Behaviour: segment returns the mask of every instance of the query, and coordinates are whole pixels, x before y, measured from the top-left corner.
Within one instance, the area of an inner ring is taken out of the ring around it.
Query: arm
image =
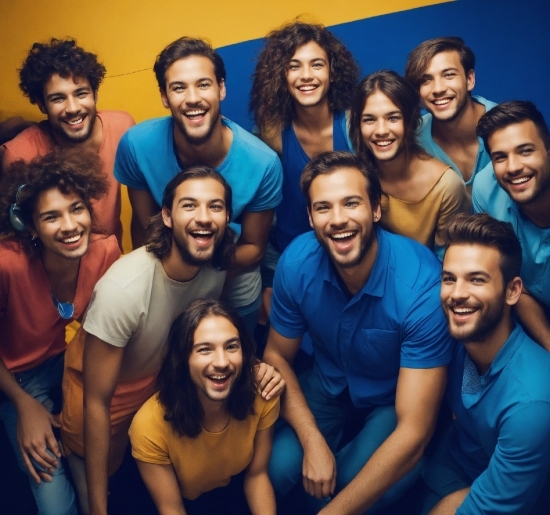
[[[84,381],[84,438],[86,479],[88,490],[90,514],[107,514],[107,487],[111,432],[110,413],[110,403],[117,383],[124,354],[124,347],[117,347],[107,343],[91,334],[86,334],[83,365]]]
[[[335,459],[319,429],[303,395],[296,376],[292,368],[292,363],[300,345],[301,338],[286,338],[271,327],[265,352],[264,359],[280,371],[286,383],[286,391],[282,398],[281,409],[281,415],[292,426],[295,431],[304,451],[303,468],[303,480],[305,490],[311,495],[321,498],[325,498],[334,492],[336,480],[336,466]]]
[[[250,464],[247,470],[244,482],[244,491],[250,510],[253,515],[267,515],[271,514],[275,515],[276,511],[274,491],[268,475],[268,466],[271,453],[274,428],[273,425],[268,428],[258,431],[255,436],[254,443],[254,453]]]
[[[27,393],[21,388],[11,372],[6,367],[4,361],[0,358],[0,388],[14,404],[17,411],[17,439],[24,462],[31,476],[37,484],[41,483],[40,479],[51,480],[49,475],[37,472],[31,460],[35,461],[40,466],[52,474],[61,455],[57,441],[52,430],[52,426],[61,427],[53,415],[51,415],[41,403]],[[46,449],[50,450],[52,454],[48,453]]]
[[[550,322],[539,302],[524,289],[515,307],[520,323],[528,334],[540,345],[550,352]]]
[[[148,463],[136,459],[137,465],[141,476],[157,508],[160,515],[186,515],[177,479],[172,466]]]
[[[153,216],[159,212],[159,208],[154,199],[149,191],[128,187],[128,193],[132,209],[131,228],[132,245],[135,250],[145,244],[147,222],[149,217]]]
[[[241,234],[237,243],[234,261],[233,268],[238,269],[247,269],[255,266],[259,264],[264,254],[275,209],[265,210],[266,211],[254,212],[245,211],[242,215]]]
[[[396,394],[396,405],[397,425],[395,429],[378,449],[355,477],[320,513],[324,515],[361,514],[372,505],[392,486],[409,472],[420,460],[433,432],[446,383],[446,366],[427,369],[400,368]]]

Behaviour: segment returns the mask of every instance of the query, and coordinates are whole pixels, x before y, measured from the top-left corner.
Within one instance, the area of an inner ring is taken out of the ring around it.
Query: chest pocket
[[[376,329],[361,329],[361,336],[360,349],[356,349],[354,353],[353,367],[357,373],[366,375],[375,378],[382,378],[393,377],[399,372],[400,362],[401,343],[399,333],[400,332]]]

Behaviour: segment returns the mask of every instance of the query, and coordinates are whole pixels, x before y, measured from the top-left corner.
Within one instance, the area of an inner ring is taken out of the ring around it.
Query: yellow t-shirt
[[[132,448],[132,455],[138,460],[149,463],[173,466],[183,498],[193,500],[206,491],[229,484],[231,477],[243,471],[251,462],[253,455],[253,445],[256,432],[267,428],[274,424],[279,414],[279,398],[266,401],[257,394],[254,406],[255,413],[240,421],[231,418],[229,424],[222,432],[210,433],[204,430],[195,438],[185,436],[181,437],[164,418],[164,410],[156,394],[142,406],[133,419],[129,432]]]

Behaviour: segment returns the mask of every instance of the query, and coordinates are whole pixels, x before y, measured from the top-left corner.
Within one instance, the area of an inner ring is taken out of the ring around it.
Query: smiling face
[[[193,345],[189,359],[189,369],[191,379],[197,388],[200,400],[204,407],[210,402],[226,402],[231,392],[233,385],[240,375],[243,367],[243,356],[238,329],[226,317],[210,315],[202,319],[195,330]]]
[[[33,215],[33,228],[30,233],[41,241],[43,258],[52,260],[63,259],[73,260],[81,258],[87,252],[91,230],[91,217],[88,209],[80,197],[74,193],[64,194],[57,188],[52,188],[41,193],[38,198]]]
[[[218,245],[222,238],[229,220],[228,212],[225,203],[225,191],[223,185],[213,178],[198,178],[184,181],[176,189],[171,213],[164,207],[162,213],[164,224],[172,229],[172,251],[178,251],[185,262],[194,266],[201,266],[210,262]]]
[[[488,142],[495,175],[501,187],[507,192],[514,202],[525,205],[534,202],[544,194],[550,193],[550,155],[534,123],[530,120],[526,120],[495,131],[488,137]]]
[[[48,120],[55,138],[72,143],[78,143],[86,141],[92,134],[96,121],[96,97],[87,78],[79,77],[72,77],[64,78],[54,73],[44,85],[44,100],[38,104],[42,112],[48,116]]]
[[[454,120],[464,109],[469,99],[469,95],[475,84],[474,70],[464,71],[457,51],[452,50],[437,53],[430,61],[422,77],[419,92],[424,106],[433,116],[437,120],[442,122]]]
[[[395,158],[399,154],[402,149],[404,144],[405,130],[403,116],[401,110],[391,101],[389,97],[380,91],[376,91],[367,98],[361,117],[361,132],[364,143],[378,161],[389,161]]]
[[[327,100],[327,96],[330,88],[330,63],[326,52],[313,40],[297,48],[288,65],[286,73],[287,86],[289,93],[297,105],[308,107],[316,106]]]
[[[165,72],[166,91],[161,91],[161,96],[164,107],[171,110],[176,128],[188,143],[194,145],[202,145],[209,140],[218,125],[221,129],[220,103],[225,97],[226,91],[224,81],[218,84],[213,64],[207,57],[193,55],[174,62]]]
[[[340,168],[330,173],[319,175],[313,179],[309,190],[310,202],[310,222],[321,245],[326,249],[337,268],[352,268],[361,265],[370,249],[375,238],[373,223],[380,219],[380,206],[372,207],[368,196],[367,181],[360,171],[354,168]]]

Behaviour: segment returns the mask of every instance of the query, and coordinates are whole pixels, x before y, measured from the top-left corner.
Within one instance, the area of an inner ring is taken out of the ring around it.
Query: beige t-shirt
[[[180,282],[170,279],[166,274],[160,260],[142,247],[119,259],[112,265],[94,289],[83,327],[85,331],[112,345],[126,348],[123,360],[119,381],[131,381],[158,373],[165,351],[166,340],[173,320],[194,300],[200,298],[210,298],[217,299],[221,295],[226,273],[216,270],[210,266],[204,266],[192,280],[185,282]]]

